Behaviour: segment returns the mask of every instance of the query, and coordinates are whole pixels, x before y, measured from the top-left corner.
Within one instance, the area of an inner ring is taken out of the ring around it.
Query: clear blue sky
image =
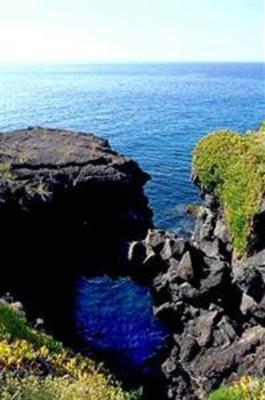
[[[0,63],[55,62],[71,62],[176,61],[265,61],[265,0],[0,0]]]

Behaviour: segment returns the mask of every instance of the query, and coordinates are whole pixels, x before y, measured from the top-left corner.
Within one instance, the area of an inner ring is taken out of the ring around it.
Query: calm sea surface
[[[189,223],[183,212],[185,204],[198,201],[197,192],[190,182],[190,165],[192,148],[205,133],[222,128],[230,128],[243,132],[248,129],[257,128],[265,116],[265,64],[182,64],[175,64],[51,66],[17,67],[0,67],[0,131],[36,125],[67,128],[95,133],[109,140],[114,148],[134,158],[152,177],[152,181],[145,187],[155,214],[155,223],[160,226],[177,230],[189,230]],[[78,326],[92,348],[117,352],[119,359],[137,366],[153,354],[154,349],[163,343],[165,332],[158,322],[152,318],[150,293],[125,280],[111,282],[109,278],[90,280],[81,278],[78,287],[76,319]],[[104,302],[115,288],[117,295],[112,302]],[[132,307],[137,297],[139,309]],[[117,322],[113,327],[113,317]]]

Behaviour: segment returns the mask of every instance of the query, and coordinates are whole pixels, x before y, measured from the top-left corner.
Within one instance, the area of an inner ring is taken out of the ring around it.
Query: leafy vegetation
[[[265,380],[261,378],[242,377],[239,381],[234,384],[230,386],[221,388],[214,392],[209,396],[208,400],[265,400]]]
[[[130,393],[123,390],[120,385],[99,366],[89,359],[80,355],[76,355],[49,336],[30,327],[23,313],[15,310],[8,303],[0,302],[0,398],[4,400],[82,400],[137,400],[138,393]]]
[[[249,132],[243,136],[236,132],[227,130],[219,131],[209,135],[200,141],[194,151],[193,156],[193,168],[199,180],[202,190],[213,192],[220,197],[223,204],[225,215],[233,242],[234,247],[240,255],[243,255],[247,249],[254,215],[259,212],[265,190],[265,124],[263,123],[260,130]]]

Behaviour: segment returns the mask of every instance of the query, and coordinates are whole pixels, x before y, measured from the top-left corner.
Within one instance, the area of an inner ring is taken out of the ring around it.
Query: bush
[[[96,384],[90,385],[84,380],[75,381],[68,378],[69,377],[56,378],[48,377],[41,379],[32,375],[23,379],[19,379],[9,376],[2,385],[1,396],[1,400],[83,400],[123,400],[129,398],[124,396],[124,394],[121,389],[113,388],[109,387],[108,389],[99,381],[97,385]]]
[[[131,393],[124,391],[118,383],[101,367],[88,358],[78,354],[77,355],[65,348],[51,337],[30,327],[24,314],[15,311],[8,303],[1,302],[0,309],[0,398],[4,400],[14,399],[21,400],[99,400],[132,400],[137,398],[138,393]]]
[[[208,398],[208,400],[265,400],[265,382],[264,378],[250,377],[243,377],[237,382],[230,386],[221,388],[211,394]]]
[[[57,342],[50,336],[38,331],[33,329],[27,322],[26,315],[22,312],[17,312],[10,306],[5,302],[0,303],[0,337],[2,340],[5,339],[9,341],[15,338],[20,339],[25,339],[30,343],[37,346],[46,346],[51,351],[59,351],[62,347],[61,343]]]
[[[198,177],[200,185],[203,191],[213,192],[220,198],[224,208],[224,212],[230,231],[234,247],[242,256],[247,250],[254,215],[258,213],[261,207],[262,198],[265,190],[265,130],[262,125],[259,131],[250,132],[243,136],[238,133],[231,131],[220,131],[209,135],[200,141],[194,151],[193,156],[193,168],[195,173]]]
[[[229,388],[223,387],[225,388],[221,388],[214,392],[210,395],[208,400],[242,400],[241,396],[239,392],[236,388]]]

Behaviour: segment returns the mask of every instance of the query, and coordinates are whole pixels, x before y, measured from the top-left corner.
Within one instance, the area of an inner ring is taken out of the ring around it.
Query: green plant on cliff
[[[121,387],[102,367],[86,357],[73,353],[51,337],[34,329],[28,324],[24,314],[13,309],[11,305],[1,301],[0,306],[0,396],[2,400],[107,400],[137,400],[138,393],[125,392]]]
[[[265,400],[265,382],[264,378],[250,377],[242,377],[240,380],[229,386],[225,386],[215,391],[209,395],[208,400]]]
[[[202,190],[213,192],[220,198],[224,208],[225,217],[229,227],[234,247],[241,256],[246,252],[251,231],[253,219],[254,215],[259,212],[265,190],[265,124],[263,123],[259,131],[255,131],[249,132],[245,135],[241,135],[237,132],[225,130],[216,132],[207,136],[200,141],[196,147],[193,154],[193,168],[195,173],[198,177]]]

